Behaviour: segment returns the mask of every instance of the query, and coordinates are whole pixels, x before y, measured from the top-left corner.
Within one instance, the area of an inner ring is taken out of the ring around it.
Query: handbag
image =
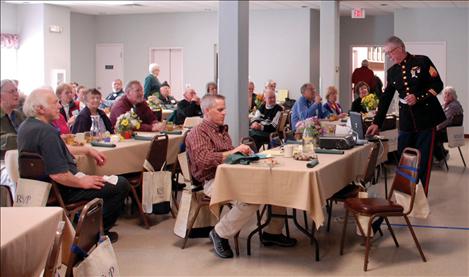
[[[155,172],[143,172],[142,191],[142,206],[146,214],[147,213],[153,213],[153,204],[156,204],[164,202],[171,202],[171,187],[172,183],[170,171],[157,171]]]
[[[29,179],[19,178],[18,181],[14,207],[41,207],[46,206],[51,186],[51,184],[46,182]]]
[[[119,268],[117,262],[116,256],[111,243],[107,236],[103,236],[104,240],[99,243],[97,247],[92,250],[86,257],[86,258],[73,268],[73,276],[77,277],[84,276],[109,276],[111,277],[120,276]]]
[[[415,198],[414,203],[412,211],[408,216],[418,218],[423,218],[423,219],[427,218],[430,212],[429,202],[424,192],[423,186],[420,184],[416,184]],[[411,196],[407,194],[397,191],[394,192],[396,202],[404,208],[404,213],[408,212],[410,206]]]

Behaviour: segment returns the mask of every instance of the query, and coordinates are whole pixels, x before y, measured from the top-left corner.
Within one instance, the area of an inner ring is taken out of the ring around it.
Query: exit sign
[[[351,17],[354,18],[364,19],[365,17],[365,9],[363,8],[353,8],[351,12]]]

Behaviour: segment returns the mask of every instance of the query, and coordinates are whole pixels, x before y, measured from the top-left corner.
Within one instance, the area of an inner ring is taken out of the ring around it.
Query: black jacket
[[[444,112],[436,96],[443,89],[443,84],[439,75],[435,67],[431,61],[427,56],[419,55],[412,55],[408,53],[406,57],[400,64],[396,64],[389,68],[387,74],[387,85],[380,100],[378,111],[373,123],[381,127],[386,115],[386,113],[396,90],[397,90],[401,101],[399,103],[399,129],[405,131],[419,131],[433,128],[446,119]],[[416,105],[410,106],[401,102],[408,94],[414,94],[417,99]]]
[[[186,117],[202,116],[202,112],[200,106],[196,102],[192,101],[190,102],[185,99],[184,99],[177,103],[176,117],[175,124],[179,125],[184,123]]]
[[[76,133],[86,132],[90,130],[92,123],[90,110],[86,106],[79,114],[76,119],[71,131],[75,134]],[[104,111],[98,109],[98,113],[101,118],[102,118],[107,131],[108,131],[112,134],[114,133],[114,129],[109,118],[107,116]]]

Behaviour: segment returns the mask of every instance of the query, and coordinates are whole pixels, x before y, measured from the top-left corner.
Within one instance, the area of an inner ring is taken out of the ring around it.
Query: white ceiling
[[[217,11],[218,7],[218,1],[180,1],[175,1],[7,1],[5,2],[18,4],[27,3],[35,3],[39,2],[70,7],[72,12],[98,15],[105,14],[127,14],[150,13],[198,12],[210,12]],[[416,8],[443,8],[447,7],[458,8],[469,8],[469,1],[370,1],[352,1],[344,0],[340,2],[340,12],[344,15],[350,14],[352,8],[364,8],[367,15],[376,15],[391,14],[395,9]],[[304,8],[319,9],[321,1],[256,1],[249,2],[250,9],[257,10],[298,9]]]

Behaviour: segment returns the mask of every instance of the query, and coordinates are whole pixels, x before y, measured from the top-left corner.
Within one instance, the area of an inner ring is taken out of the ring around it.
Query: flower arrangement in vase
[[[119,116],[116,121],[115,128],[116,133],[118,133],[125,139],[130,139],[132,136],[134,130],[138,130],[139,129],[141,125],[141,121],[138,116],[134,111],[132,108],[131,110]]]

